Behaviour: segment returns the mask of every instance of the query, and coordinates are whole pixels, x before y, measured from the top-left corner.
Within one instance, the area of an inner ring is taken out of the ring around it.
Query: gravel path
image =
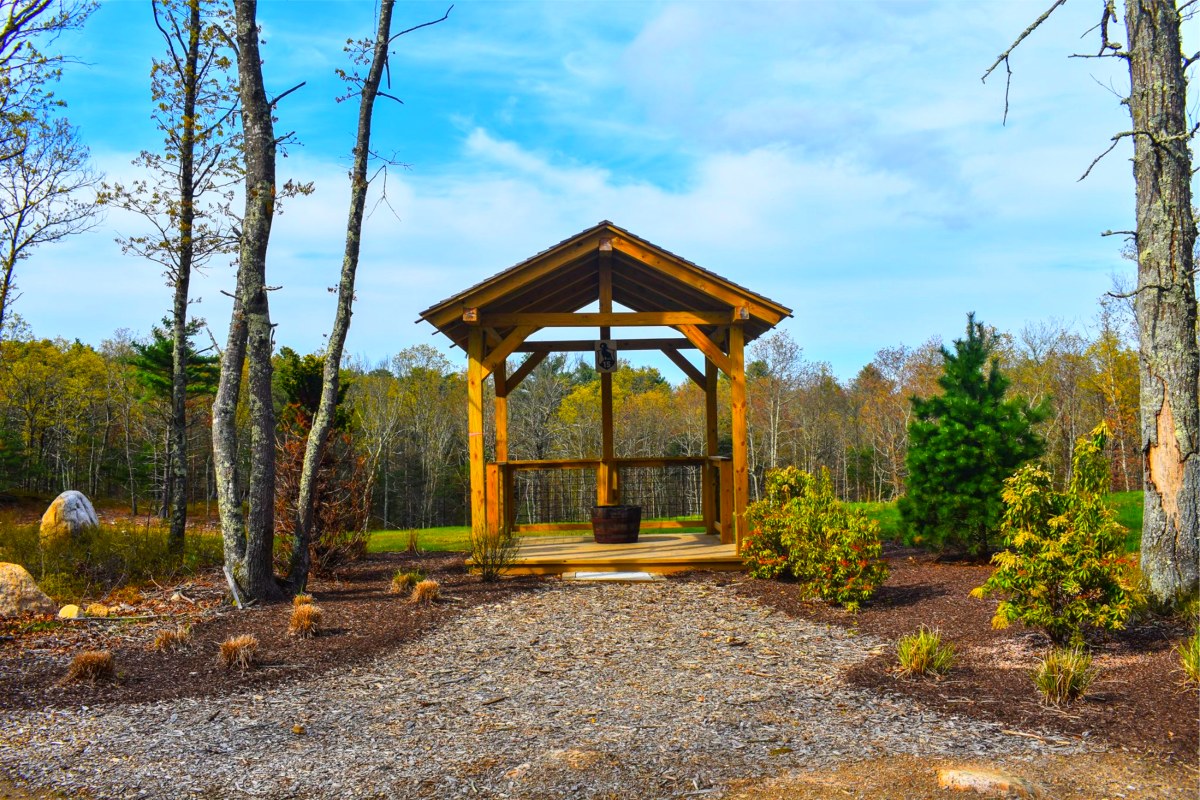
[[[538,594],[475,608],[422,639],[368,665],[260,692],[135,706],[14,713],[0,719],[0,767],[22,782],[65,790],[89,789],[96,797],[353,798],[483,797],[488,798],[721,797],[729,780],[773,775],[785,770],[827,768],[851,760],[901,754],[1003,760],[1072,751],[1079,745],[1008,734],[986,724],[950,717],[838,684],[837,672],[885,646],[879,641],[787,617],[701,582],[622,585],[562,585]]]

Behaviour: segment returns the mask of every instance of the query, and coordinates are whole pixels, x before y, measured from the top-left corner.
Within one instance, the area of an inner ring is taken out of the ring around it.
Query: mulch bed
[[[1195,685],[1185,686],[1175,647],[1190,633],[1180,621],[1149,618],[1117,634],[1094,637],[1091,643],[1099,675],[1088,694],[1080,701],[1060,708],[1045,704],[1033,685],[1030,674],[1051,644],[1042,633],[1017,626],[995,631],[990,624],[997,601],[973,599],[968,593],[990,575],[991,567],[959,563],[941,563],[922,551],[889,546],[887,555],[892,574],[868,604],[857,614],[800,599],[794,585],[772,581],[737,580],[736,591],[789,614],[820,622],[848,627],[892,642],[925,626],[935,628],[957,648],[955,667],[942,680],[898,677],[894,651],[870,659],[847,672],[852,685],[914,699],[944,711],[996,722],[1008,728],[1098,739],[1132,750],[1196,766],[1200,733],[1200,696]]]
[[[122,616],[162,615],[153,620],[59,622],[52,617],[0,621],[0,708],[36,708],[140,702],[221,694],[361,663],[418,637],[467,608],[539,588],[536,580],[522,579],[486,584],[467,574],[460,554],[422,554],[376,554],[310,582],[309,589],[323,612],[322,634],[305,640],[287,635],[292,603],[273,603],[239,612],[228,605],[225,583],[218,573],[184,585],[181,592],[188,600],[169,600],[178,587],[143,591],[147,598],[121,608]],[[118,678],[112,682],[63,684],[62,679],[71,656],[85,649],[110,649]],[[430,606],[410,604],[407,597],[389,593],[391,578],[397,570],[419,569],[438,582],[444,599]],[[257,665],[244,672],[224,668],[217,662],[218,645],[228,637],[250,633],[259,640]],[[176,622],[192,624],[192,642],[183,650],[167,654],[153,651],[150,645],[159,630],[175,627]]]
[[[378,554],[312,582],[310,589],[324,612],[324,633],[305,641],[287,635],[291,603],[275,603],[237,613],[226,604],[224,583],[216,574],[181,587],[186,600],[174,597],[180,587],[148,587],[142,599],[121,608],[120,614],[158,616],[132,622],[58,622],[51,617],[0,622],[0,708],[36,708],[139,702],[221,694],[362,663],[418,637],[469,607],[545,587],[538,578],[517,578],[486,585],[465,572],[461,554]],[[1174,647],[1189,633],[1184,625],[1170,620],[1147,619],[1116,636],[1102,637],[1093,642],[1101,675],[1088,698],[1060,709],[1041,703],[1029,673],[1049,644],[1043,635],[1019,627],[994,631],[990,624],[995,602],[972,599],[968,593],[988,575],[988,566],[941,563],[919,551],[890,547],[887,553],[892,576],[857,615],[800,599],[794,584],[753,580],[736,573],[694,573],[676,578],[731,584],[737,592],[791,615],[855,629],[892,642],[924,625],[937,628],[958,650],[958,661],[944,680],[899,678],[894,671],[894,654],[879,655],[851,669],[846,678],[854,685],[909,698],[952,713],[999,723],[1007,728],[1074,737],[1097,738],[1128,749],[1193,765],[1197,763],[1200,699],[1195,687],[1184,688]],[[61,679],[72,655],[89,648],[112,650],[118,678],[112,683],[63,685]],[[451,599],[426,608],[387,591],[395,571],[421,568]],[[218,643],[242,633],[259,638],[259,666],[244,673],[217,665]],[[193,623],[193,642],[182,653],[161,654],[149,648],[156,633],[179,620]]]

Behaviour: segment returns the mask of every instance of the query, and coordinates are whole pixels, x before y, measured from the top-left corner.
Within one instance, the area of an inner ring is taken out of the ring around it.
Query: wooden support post
[[[598,477],[602,481],[598,486],[598,504],[603,505],[612,505],[620,502],[613,463],[614,455],[613,392],[611,373],[601,373],[601,400],[602,434],[601,460],[603,467]],[[602,240],[599,262],[599,309],[602,314],[610,314],[612,310],[612,275],[611,250],[604,250],[604,240]],[[600,339],[607,339],[611,338],[611,328],[603,325],[600,329]]]
[[[486,496],[488,500],[486,512],[486,532],[488,536],[497,536],[501,530],[502,514],[500,485],[500,469],[498,464],[492,463],[486,465],[485,479],[486,487]]]
[[[734,518],[733,464],[732,460],[722,459],[718,463],[720,497],[719,508],[721,539],[722,544],[735,543]]]
[[[479,536],[484,533],[486,524],[486,490],[483,401],[483,329],[476,327],[470,329],[468,336],[468,446],[471,495],[471,514],[472,536]]]
[[[506,462],[508,458],[508,419],[507,398],[508,394],[506,362],[502,360],[496,364],[493,373],[493,377],[495,392],[494,408],[495,434],[495,462]]]
[[[516,519],[516,505],[514,501],[514,472],[511,466],[507,464],[501,464],[502,509],[503,533],[508,536],[514,531]]]
[[[702,469],[702,505],[706,534],[716,534],[718,477],[716,464],[710,460],[718,454],[718,425],[717,392],[719,381],[718,367],[710,360],[705,359],[705,454],[707,459]]]
[[[745,521],[744,516],[748,500],[749,477],[747,455],[747,409],[744,364],[744,331],[741,324],[730,325],[728,344],[730,368],[733,459],[733,479],[734,489],[733,506],[734,526],[738,553],[745,533]]]

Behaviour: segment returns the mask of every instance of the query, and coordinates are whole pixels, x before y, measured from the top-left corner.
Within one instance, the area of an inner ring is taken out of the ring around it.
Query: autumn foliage
[[[330,436],[319,468],[314,499],[315,507],[313,535],[310,545],[312,569],[317,574],[323,574],[336,565],[360,558],[365,552],[368,539],[365,484],[367,477],[364,457],[354,450],[350,434],[336,429]],[[278,444],[276,484],[276,564],[282,570],[288,562],[296,520],[296,505],[310,422],[308,414],[298,406],[288,406],[282,416]]]

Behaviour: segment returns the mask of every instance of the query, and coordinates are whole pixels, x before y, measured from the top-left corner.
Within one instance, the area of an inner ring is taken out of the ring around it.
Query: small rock
[[[54,613],[56,603],[39,589],[29,572],[20,565],[12,563],[0,563],[0,617],[15,616],[26,613]]]
[[[58,611],[58,617],[62,619],[73,619],[78,618],[81,614],[81,610],[79,606],[74,604],[66,604]]]
[[[531,762],[525,762],[505,772],[504,777],[509,780],[514,781],[520,780],[524,777],[531,767]]]
[[[938,783],[940,787],[962,791],[974,791],[975,793],[1007,798],[1037,798],[1041,795],[1032,784],[1021,778],[987,770],[967,769],[940,769],[938,773]]]

